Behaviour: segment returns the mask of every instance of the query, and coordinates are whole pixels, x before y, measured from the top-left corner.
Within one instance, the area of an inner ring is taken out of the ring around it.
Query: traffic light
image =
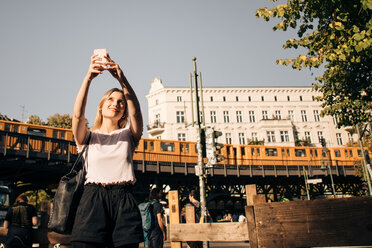
[[[205,139],[206,151],[206,155],[209,164],[214,165],[223,160],[225,160],[223,156],[218,154],[218,153],[224,145],[220,143],[217,143],[217,138],[221,136],[223,132],[218,131],[214,131],[214,129],[206,126],[205,131]]]

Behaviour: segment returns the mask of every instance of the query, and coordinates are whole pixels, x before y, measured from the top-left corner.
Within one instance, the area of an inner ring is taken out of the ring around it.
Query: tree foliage
[[[31,115],[28,119],[26,123],[36,125],[45,125],[45,124],[42,120],[38,115]]]
[[[51,116],[48,117],[47,121],[47,125],[50,126],[62,128],[71,128],[72,126],[72,118],[69,114],[65,114],[61,115],[57,113],[55,115]]]
[[[313,88],[323,94],[316,99],[322,102],[322,115],[330,115],[338,117],[338,126],[352,126],[358,123],[372,121],[371,110],[372,76],[372,36],[372,0],[288,0],[286,4],[280,4],[270,9],[262,8],[256,11],[256,16],[268,21],[271,17],[281,19],[279,23],[273,27],[273,30],[286,30],[290,28],[296,29],[298,37],[287,40],[283,47],[285,49],[302,47],[306,49],[307,53],[291,59],[280,59],[276,62],[281,65],[291,65],[295,69],[318,67],[324,64],[325,70],[324,74],[316,78],[317,82]]]

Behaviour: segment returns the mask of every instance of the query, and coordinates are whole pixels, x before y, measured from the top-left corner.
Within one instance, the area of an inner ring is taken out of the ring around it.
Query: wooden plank
[[[187,204],[185,208],[186,214],[186,223],[195,223],[195,207],[193,205],[189,204]],[[193,244],[193,242],[187,242],[187,248],[191,248],[194,246],[192,245],[197,246],[197,244]]]
[[[324,246],[348,246],[352,245],[356,246],[372,244],[372,197],[352,197],[354,198],[332,199],[323,199],[307,201],[281,202],[276,202],[268,204],[255,205],[254,210],[258,247],[301,247]]]
[[[195,207],[193,205],[189,204],[185,206],[186,214],[186,223],[195,223]]]
[[[254,205],[253,196],[256,195],[257,195],[257,191],[256,186],[255,184],[250,184],[252,185],[247,185],[245,186],[246,192],[246,198],[247,204],[248,206],[253,205]]]
[[[246,206],[245,209],[245,213],[247,221],[248,232],[249,240],[249,244],[250,248],[256,248],[258,247],[257,240],[257,236],[255,220],[254,211],[254,207],[252,206]]]
[[[176,190],[172,190],[168,192],[169,206],[169,220],[170,224],[176,224],[180,223],[180,219],[179,202],[178,191]],[[171,242],[171,248],[181,248],[181,242]],[[168,234],[171,234],[171,231],[169,230]]]
[[[226,223],[206,223],[184,224],[169,224],[170,242],[179,241],[246,241],[249,239],[248,234],[248,228],[247,223],[243,222],[230,222]]]
[[[262,204],[266,203],[266,199],[265,195],[261,194],[259,195],[253,195],[252,197],[253,201],[253,205]]]

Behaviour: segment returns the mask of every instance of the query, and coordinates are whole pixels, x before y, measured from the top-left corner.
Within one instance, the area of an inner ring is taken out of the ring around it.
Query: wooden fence
[[[247,195],[247,201],[246,212],[247,222],[243,223],[224,223],[182,224],[171,222],[169,226],[169,234],[172,247],[181,247],[179,242],[194,241],[249,241],[249,248],[265,247],[269,248],[290,247],[351,246],[365,246],[372,247],[372,197],[355,197],[349,198],[308,200],[300,201],[266,203],[264,195],[256,195],[256,185],[247,185],[246,189]],[[175,206],[178,204],[171,201],[176,197],[172,197],[169,203],[171,209],[170,215],[180,215]]]
[[[194,211],[190,211],[190,206],[186,207],[186,219],[188,223],[180,224],[180,212],[178,191],[170,191],[168,197],[169,201],[170,223],[168,227],[168,233],[172,248],[181,248],[181,242],[192,241],[249,241],[249,248],[265,247],[270,248],[288,247],[357,246],[372,247],[372,196],[333,199],[327,199],[266,203],[264,195],[256,195],[256,185],[246,185],[247,199],[246,214],[247,222],[239,223],[234,222],[224,223],[195,223]],[[61,247],[69,247],[69,236],[48,232],[45,228],[34,231],[34,243],[40,243],[40,247],[51,247],[55,244],[61,244]],[[4,240],[6,233],[6,229],[0,228],[0,241]]]

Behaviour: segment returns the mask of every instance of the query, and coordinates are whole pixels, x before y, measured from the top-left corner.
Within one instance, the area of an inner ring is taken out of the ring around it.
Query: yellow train
[[[288,147],[276,146],[254,145],[235,145],[225,144],[220,153],[226,158],[218,164],[245,166],[243,165],[250,165],[263,166],[267,165],[286,166],[321,166],[329,161],[331,165],[346,166],[352,166],[357,164],[361,159],[361,150],[357,147],[333,147],[327,148],[325,153],[322,147],[308,147],[298,146]],[[71,129],[56,128],[54,127],[28,124],[19,122],[0,120],[0,131],[5,131],[2,133],[16,133],[32,135],[29,143],[34,151],[48,151],[75,154],[77,153],[75,145],[68,145],[68,147],[57,147],[58,140],[73,141],[73,135]],[[134,159],[140,161],[142,160],[158,162],[197,163],[197,153],[196,142],[186,141],[165,140],[142,138],[138,146],[134,155]],[[8,139],[7,147],[14,149],[21,149],[20,144],[15,144],[16,140]],[[42,140],[38,140],[37,137],[44,137],[49,138],[48,141]],[[366,150],[370,157],[372,152]]]

